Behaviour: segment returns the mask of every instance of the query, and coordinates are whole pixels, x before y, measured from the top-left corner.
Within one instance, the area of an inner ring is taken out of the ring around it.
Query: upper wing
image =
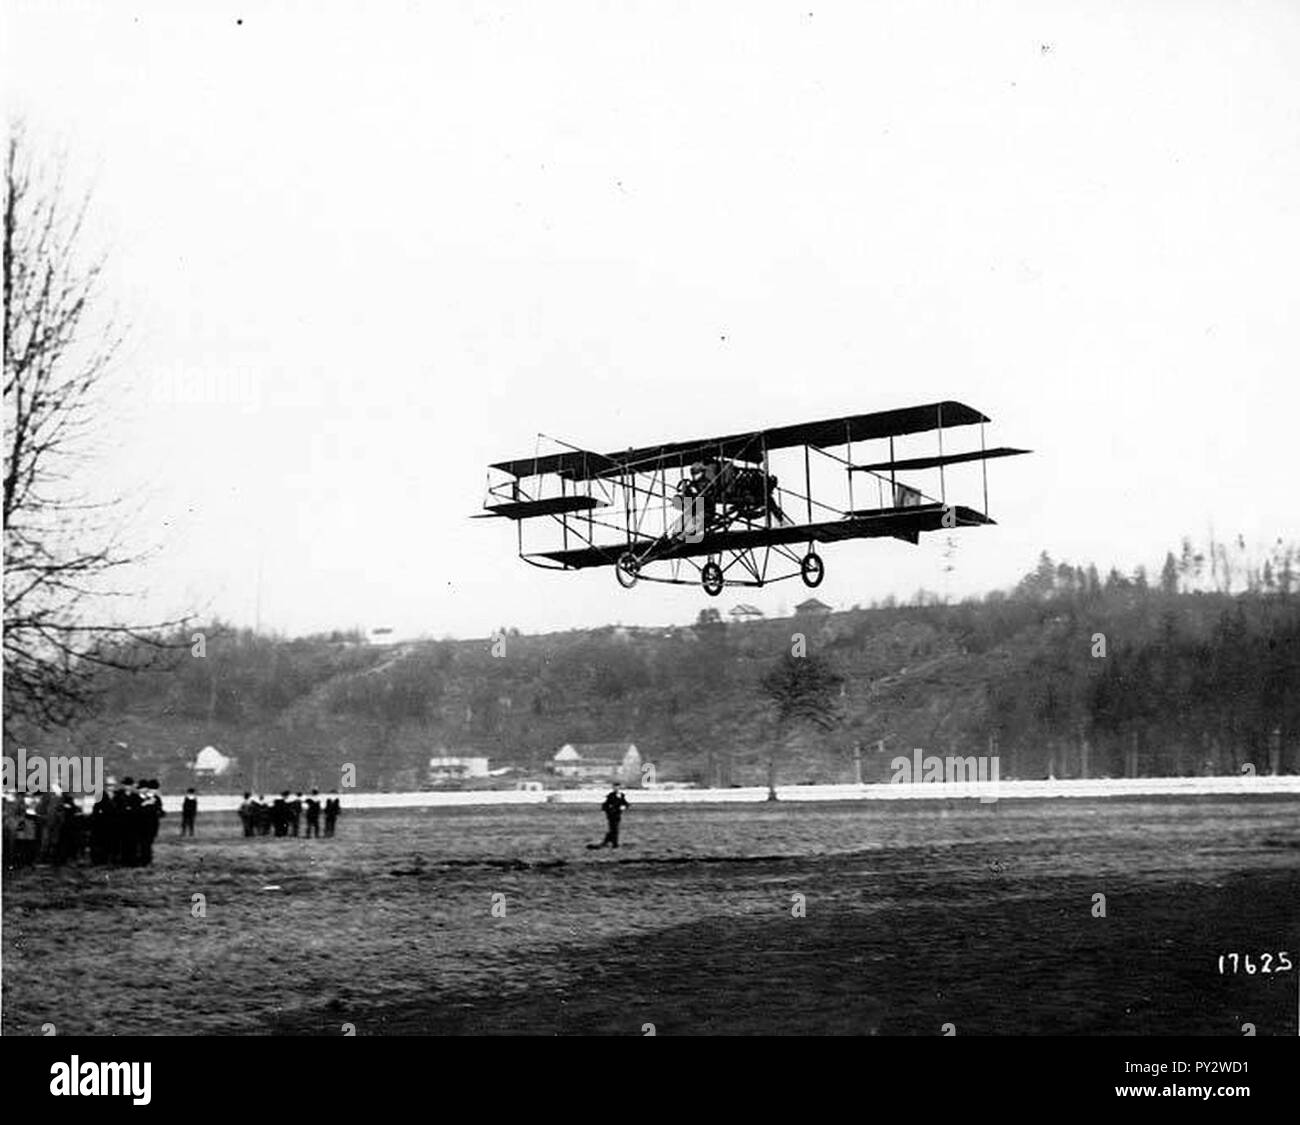
[[[518,477],[555,473],[570,479],[583,480],[616,475],[630,471],[652,472],[662,469],[680,469],[709,456],[760,464],[765,451],[802,445],[833,446],[891,436],[916,433],[989,421],[985,415],[959,402],[945,401],[900,409],[844,417],[706,439],[658,445],[602,454],[576,450],[542,457],[525,458],[499,463],[490,466]]]
[[[962,403],[949,400],[940,402],[886,411],[794,425],[766,431],[766,444],[768,449],[785,448],[804,444],[821,447],[831,446],[985,422],[990,420],[980,412]]]

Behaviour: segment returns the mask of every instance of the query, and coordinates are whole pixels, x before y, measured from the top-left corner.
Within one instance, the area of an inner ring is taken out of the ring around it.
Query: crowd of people
[[[56,788],[42,792],[5,791],[3,797],[3,852],[6,869],[41,864],[62,865],[88,859],[92,864],[118,866],[150,866],[164,810],[157,780],[108,779],[102,794],[85,810],[81,800]],[[246,792],[237,812],[246,837],[262,835],[297,836],[303,833],[304,818],[306,837],[333,837],[341,809],[337,789],[324,797],[314,788],[309,795],[284,793],[272,800]],[[180,835],[194,837],[199,801],[191,787],[181,803]]]
[[[3,824],[5,864],[10,868],[42,863],[62,865],[88,857],[93,864],[146,867],[152,863],[154,844],[164,812],[157,780],[125,778],[120,783],[110,778],[101,795],[93,802],[88,816],[73,795],[56,789],[38,793],[5,792]]]
[[[324,822],[324,836],[332,837],[342,807],[336,789],[327,797],[322,797],[316,788],[306,798],[301,791],[292,795],[288,789],[270,801],[263,794],[256,797],[250,792],[245,792],[238,810],[244,837],[273,834],[278,837],[291,836],[297,837],[302,833],[304,817],[306,822],[305,833],[307,837],[320,837],[322,817]]]

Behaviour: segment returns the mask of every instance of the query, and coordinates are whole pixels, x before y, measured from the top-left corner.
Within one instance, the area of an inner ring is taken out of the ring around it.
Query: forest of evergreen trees
[[[221,788],[335,785],[340,762],[354,763],[363,789],[421,786],[428,758],[436,754],[479,754],[538,776],[563,743],[633,740],[661,778],[709,784],[762,784],[773,759],[782,783],[852,781],[855,753],[862,753],[864,780],[883,780],[892,756],[919,747],[938,754],[998,752],[1005,778],[1300,772],[1300,598],[1295,573],[1300,551],[1280,543],[1264,558],[1248,558],[1243,545],[1187,544],[1169,554],[1158,576],[1058,563],[1046,554],[1015,588],[950,605],[921,594],[909,605],[882,604],[824,616],[726,624],[714,606],[704,608],[692,628],[632,629],[617,627],[525,636],[504,627],[494,638],[375,645],[353,630],[293,640],[213,623],[171,638],[171,649],[140,652],[141,672],[105,671],[96,710],[67,732],[22,731],[29,748],[109,755],[108,769],[157,775],[171,788],[191,784],[187,764],[209,743],[238,759],[237,771]]]
[[[1185,542],[1181,558],[1169,554],[1154,589],[1141,569],[1128,579],[1113,571],[1100,584],[1095,571],[1053,565],[1048,557],[1019,586],[1016,597],[1051,609],[1051,616],[1039,621],[1032,675],[1008,673],[989,686],[989,732],[1010,751],[1010,772],[1023,760],[1055,776],[1123,776],[1255,772],[1295,771],[1295,744],[1300,728],[1300,629],[1295,592],[1294,552],[1285,549],[1256,568],[1235,569],[1227,552],[1208,560]],[[1238,576],[1245,590],[1235,595],[1231,591]]]

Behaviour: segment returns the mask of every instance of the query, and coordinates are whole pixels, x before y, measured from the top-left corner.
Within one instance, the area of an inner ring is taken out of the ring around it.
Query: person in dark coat
[[[275,836],[280,837],[286,836],[288,832],[290,813],[288,800],[290,792],[286,790],[279,796],[275,798],[272,811],[272,820]]]
[[[248,837],[253,836],[256,828],[256,805],[250,792],[245,792],[241,803],[238,808],[238,815],[242,826],[243,836]]]
[[[607,821],[607,832],[601,846],[611,846],[617,848],[619,844],[618,839],[620,822],[623,811],[629,807],[629,803],[624,796],[620,785],[616,783],[605,799],[601,807],[605,814]]]
[[[333,790],[324,805],[325,828],[324,835],[330,837],[334,836],[336,823],[341,811],[340,801],[337,795],[337,790]]]
[[[256,813],[257,833],[264,836],[269,834],[272,824],[272,806],[264,794],[258,797]]]
[[[113,799],[113,810],[116,823],[116,857],[109,862],[117,862],[124,866],[138,866],[140,851],[141,821],[140,812],[141,803],[133,777],[124,777],[120,787],[115,791]]]
[[[165,814],[156,778],[141,781],[139,788],[137,863],[142,866],[152,865],[153,844],[157,836],[161,819]]]
[[[114,862],[118,851],[118,831],[115,800],[116,780],[110,777],[104,790],[92,806],[90,834],[90,843],[91,863],[102,864]]]
[[[320,838],[320,823],[321,803],[317,789],[313,788],[305,803],[306,815],[306,836]]]
[[[180,833],[182,837],[187,835],[193,837],[195,833],[195,826],[198,804],[194,788],[189,788],[182,803],[181,816],[181,828]],[[244,819],[243,807],[241,804],[241,820]],[[246,827],[245,835],[249,834]]]
[[[303,794],[299,791],[292,801],[288,801],[289,826],[290,834],[295,837],[299,836],[300,832],[303,808]]]

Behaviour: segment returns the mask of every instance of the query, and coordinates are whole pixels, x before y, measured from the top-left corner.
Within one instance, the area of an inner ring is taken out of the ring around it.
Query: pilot
[[[736,467],[729,461],[721,461],[717,459],[711,459],[692,464],[690,471],[694,494],[703,496],[707,514],[710,519],[717,505],[729,502],[729,495],[736,482]]]
[[[715,505],[715,497],[709,487],[705,463],[695,462],[689,466],[689,475],[682,478],[677,485],[677,495],[673,500],[674,506],[682,510],[683,516],[676,526],[675,534],[701,535],[711,520]]]

